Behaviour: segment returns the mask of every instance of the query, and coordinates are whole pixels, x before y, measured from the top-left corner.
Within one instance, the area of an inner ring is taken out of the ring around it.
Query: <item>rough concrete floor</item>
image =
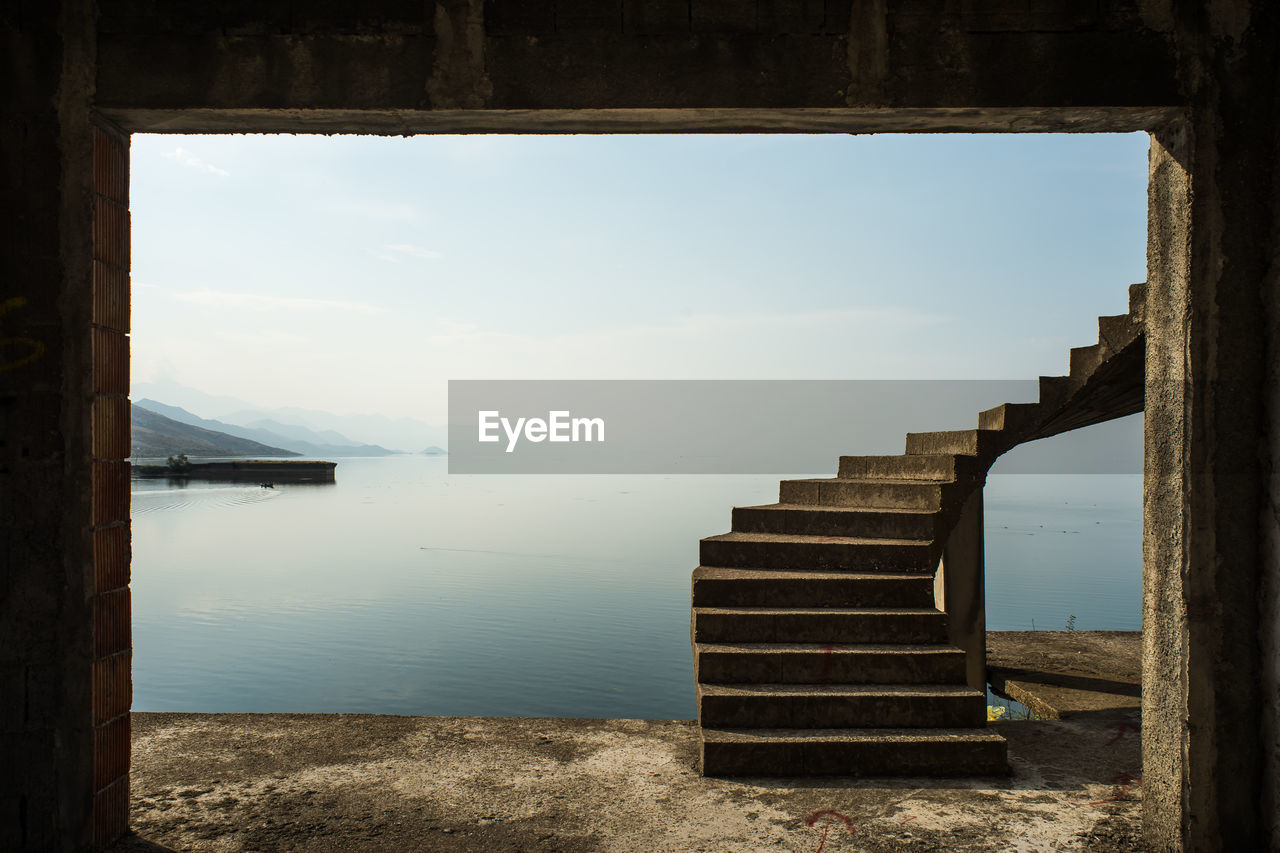
[[[743,780],[703,778],[696,773],[697,727],[688,721],[406,717],[351,715],[134,714],[132,821],[136,834],[115,847],[115,851],[485,851],[656,851],[722,853],[768,851],[958,851],[1137,850],[1140,752],[1135,715],[1107,720],[997,723],[1008,741],[1013,777],[958,780],[919,779]]]

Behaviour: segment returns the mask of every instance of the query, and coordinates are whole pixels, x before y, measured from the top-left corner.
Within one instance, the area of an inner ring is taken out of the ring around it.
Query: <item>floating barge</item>
[[[260,483],[264,484],[287,483],[335,483],[336,462],[321,461],[269,460],[239,460],[233,461],[198,463],[194,462],[177,468],[166,465],[132,465],[132,475],[137,478],[156,479],[190,479]]]

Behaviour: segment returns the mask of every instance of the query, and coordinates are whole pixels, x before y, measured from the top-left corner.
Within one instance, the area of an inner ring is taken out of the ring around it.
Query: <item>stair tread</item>
[[[774,569],[700,566],[695,569],[694,576],[699,579],[786,580],[825,580],[912,581],[918,583],[926,576],[919,572],[864,572],[812,569],[796,569],[780,568]]]
[[[711,614],[772,614],[801,615],[805,614],[820,615],[858,615],[862,616],[893,615],[944,616],[943,612],[933,608],[885,608],[809,607],[789,608],[736,606],[693,607],[694,613]]]
[[[804,483],[823,483],[876,484],[937,486],[952,481],[936,479],[885,477],[862,477],[852,478],[830,477],[828,478],[802,478],[787,480],[783,482]]]
[[[961,428],[962,429],[914,431],[908,432],[907,436],[926,437],[972,437],[981,439],[995,435],[1002,431],[995,429],[986,429],[977,427]],[[911,453],[904,454],[909,456],[916,457],[965,456],[972,454],[951,452],[935,452],[919,454]]]
[[[728,642],[724,643],[695,643],[695,651],[718,651],[744,654],[786,652],[806,653],[815,652],[839,654],[863,654],[867,653],[912,655],[917,654],[965,654],[959,647],[942,644],[839,643],[835,644],[811,643],[767,643]]]
[[[713,683],[698,683],[701,695],[722,696],[806,696],[811,695],[824,697],[889,696],[908,698],[965,698],[980,697],[984,694],[965,685],[935,684],[854,684],[837,683],[741,683],[735,684]]]
[[[899,459],[922,464],[929,461],[938,461],[942,462],[954,460],[957,455],[964,454],[944,453],[918,454],[891,453],[889,454],[840,454],[839,459],[871,459],[880,460]],[[961,430],[958,432],[967,432],[970,430]]]
[[[832,505],[785,503],[780,502],[772,504],[739,507],[735,509],[773,511],[781,512],[794,511],[813,512],[817,511],[856,514],[890,514],[899,515],[930,516],[938,514],[938,510],[915,508],[888,508],[868,506]],[[921,481],[922,482],[938,483],[937,480]]]
[[[1006,738],[986,726],[971,728],[919,728],[913,729],[891,728],[769,729],[724,728],[706,727],[701,729],[703,741],[751,743],[755,742],[860,741],[882,741],[931,742],[945,740],[1004,742]]]
[[[709,542],[791,543],[800,544],[835,545],[894,545],[924,547],[931,546],[933,539],[911,539],[889,538],[857,537],[811,534],[799,534],[731,531],[727,533],[704,537],[702,541]]]

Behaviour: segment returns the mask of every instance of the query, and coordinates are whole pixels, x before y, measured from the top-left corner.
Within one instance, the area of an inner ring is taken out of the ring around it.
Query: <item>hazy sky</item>
[[[133,374],[136,382],[166,379],[262,405],[379,413],[444,422],[448,378],[848,378],[1009,379],[1067,372],[1067,348],[1096,342],[1096,316],[1126,311],[1128,284],[1145,279],[1146,134],[1123,135],[358,137],[133,135]]]

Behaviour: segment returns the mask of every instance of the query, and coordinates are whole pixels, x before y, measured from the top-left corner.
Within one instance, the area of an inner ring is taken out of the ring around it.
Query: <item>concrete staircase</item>
[[[779,504],[734,508],[731,532],[701,540],[700,564],[692,578],[692,631],[704,775],[799,776],[827,775],[980,775],[1008,773],[1005,740],[987,728],[985,690],[966,680],[966,652],[949,642],[948,615],[935,607],[935,572],[962,507],[984,484],[987,471],[1000,455],[1021,443],[1143,410],[1145,285],[1133,285],[1128,314],[1099,318],[1099,343],[1071,350],[1069,375],[1041,378],[1039,402],[1005,404],[979,414],[977,430],[908,434],[903,456],[841,456],[836,478],[781,482]]]

